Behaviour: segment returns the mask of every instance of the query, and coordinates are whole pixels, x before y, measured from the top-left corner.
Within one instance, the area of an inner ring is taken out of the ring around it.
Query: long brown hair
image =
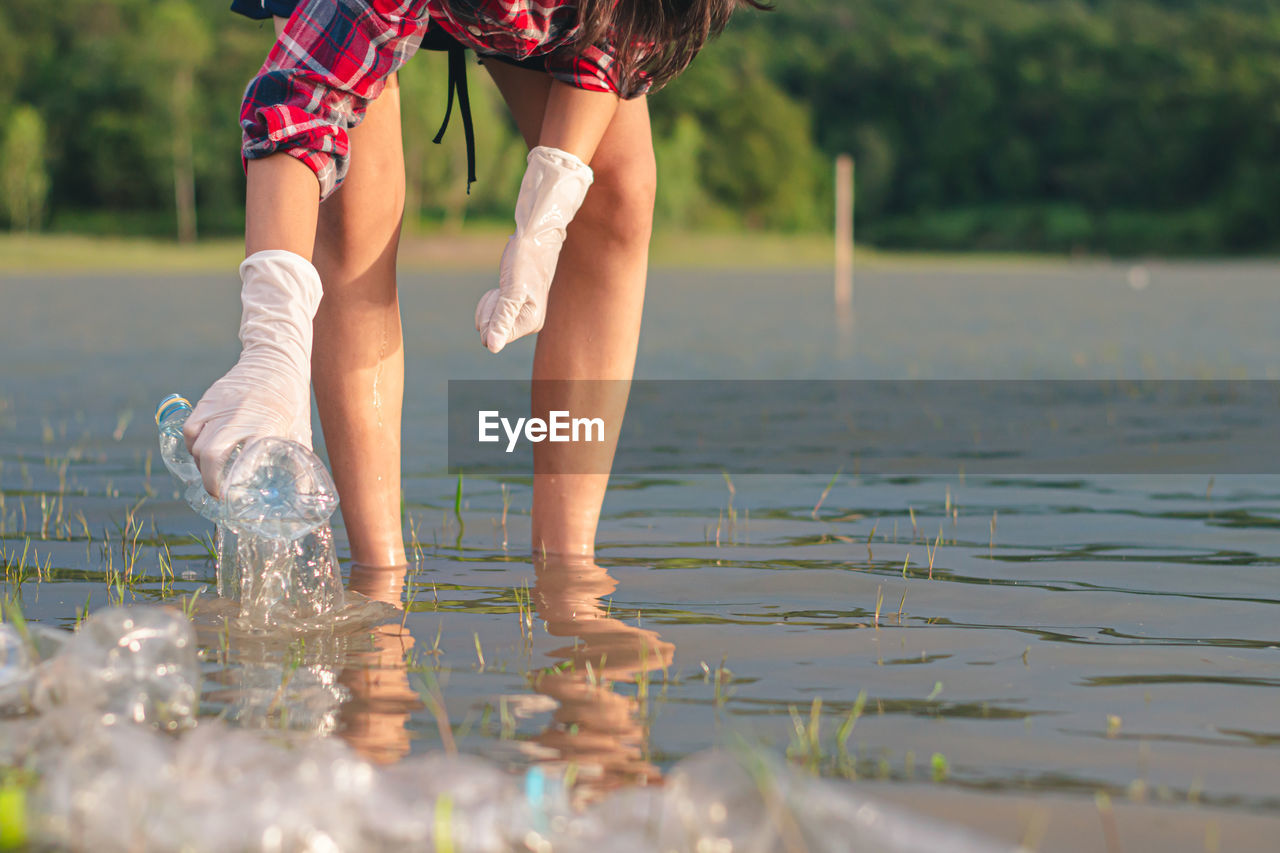
[[[774,8],[765,0],[578,0],[580,30],[577,45],[583,47],[609,41],[616,46],[619,78],[625,90],[631,88],[637,72],[645,73],[656,90],[682,72],[709,40],[723,30],[734,10],[743,5],[765,10]]]

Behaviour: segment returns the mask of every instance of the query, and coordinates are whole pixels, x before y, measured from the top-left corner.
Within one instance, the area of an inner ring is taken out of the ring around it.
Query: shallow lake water
[[[605,504],[596,563],[535,569],[529,557],[529,479],[463,479],[460,515],[442,441],[447,379],[525,377],[532,348],[526,341],[493,358],[477,345],[470,318],[487,276],[402,276],[407,365],[404,503],[413,563],[404,577],[357,573],[353,586],[407,607],[407,614],[338,643],[221,644],[217,630],[203,630],[205,684],[200,713],[342,739],[379,764],[453,744],[515,769],[537,762],[572,772],[580,799],[659,779],[676,760],[717,744],[760,744],[824,775],[853,778],[868,796],[1043,850],[1272,849],[1280,821],[1280,715],[1276,573],[1280,560],[1280,476],[1266,473],[983,477],[761,476],[691,476],[615,477]],[[851,338],[836,329],[827,274],[653,272],[637,375],[646,378],[755,379],[1280,379],[1280,267],[1264,265],[1089,266],[884,270],[859,273]],[[72,628],[80,612],[116,602],[176,602],[214,581],[205,524],[181,502],[155,451],[154,403],[173,390],[198,396],[236,357],[237,288],[230,276],[0,278],[0,596],[18,598],[29,620]],[[250,687],[278,686],[283,666],[305,673],[259,720],[242,699]]]

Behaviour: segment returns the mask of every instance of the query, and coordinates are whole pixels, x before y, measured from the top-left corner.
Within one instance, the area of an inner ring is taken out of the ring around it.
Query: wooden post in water
[[[836,158],[835,181],[835,271],[834,292],[837,320],[842,331],[851,331],[853,324],[854,254],[854,187],[855,165],[852,155],[842,154]]]

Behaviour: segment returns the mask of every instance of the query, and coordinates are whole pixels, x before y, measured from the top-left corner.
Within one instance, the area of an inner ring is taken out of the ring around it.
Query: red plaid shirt
[[[544,55],[549,74],[576,87],[633,97],[645,93],[648,84],[642,78],[625,84],[617,79],[615,52],[610,45],[591,46],[581,51],[574,50],[578,11],[573,0],[303,0],[258,74],[247,88],[241,111],[244,159],[253,159],[284,151],[305,163],[318,177],[322,199],[338,187],[346,174],[349,149],[347,130],[359,123],[368,104],[382,91],[386,78],[413,56],[429,26],[437,26],[479,54],[500,55],[518,59]],[[456,14],[450,6],[471,7],[470,15]]]

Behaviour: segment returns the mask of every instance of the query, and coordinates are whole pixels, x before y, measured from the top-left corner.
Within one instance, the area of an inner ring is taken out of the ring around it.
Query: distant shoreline
[[[63,234],[0,234],[0,277],[47,274],[140,272],[147,273],[188,273],[219,272],[235,269],[243,255],[242,241],[221,237],[185,246],[172,241],[132,237],[105,237]],[[829,235],[756,232],[708,233],[670,231],[655,233],[650,266],[655,269],[823,270],[833,267],[833,241]],[[1233,263],[1267,264],[1280,262],[1278,258],[1226,256],[1218,258],[1130,259],[1026,253],[887,251],[859,246],[855,258],[857,268],[872,270],[952,267],[969,271],[1018,268],[1039,269],[1086,265]],[[496,268],[508,231],[491,225],[451,232],[442,230],[405,235],[400,244],[400,269],[406,272],[451,271],[484,271]]]

